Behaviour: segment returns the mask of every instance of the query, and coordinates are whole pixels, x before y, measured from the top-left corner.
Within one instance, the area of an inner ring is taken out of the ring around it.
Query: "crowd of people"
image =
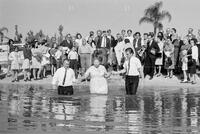
[[[159,77],[163,76],[170,79],[176,76],[181,76],[181,83],[189,83],[196,84],[196,72],[198,68],[200,59],[200,31],[199,29],[197,35],[195,35],[192,28],[189,28],[187,33],[184,37],[180,38],[175,28],[167,28],[165,32],[161,30],[156,34],[151,32],[142,34],[138,32],[133,33],[133,30],[121,30],[121,32],[116,34],[116,37],[113,36],[110,29],[105,31],[99,30],[95,33],[94,31],[90,31],[88,36],[84,38],[79,32],[75,35],[67,34],[60,42],[56,37],[52,37],[50,41],[45,38],[34,38],[31,40],[27,40],[23,48],[20,48],[14,45],[14,42],[11,38],[8,42],[9,52],[8,72],[12,70],[12,82],[19,81],[18,74],[20,70],[23,70],[24,76],[24,81],[38,80],[46,77],[49,73],[53,76],[57,69],[61,68],[64,59],[69,59],[69,67],[73,69],[75,73],[75,80],[80,76],[83,76],[92,64],[95,58],[99,59],[101,64],[109,71],[113,70],[117,71],[121,70],[125,67],[123,65],[127,59],[125,53],[126,48],[131,48],[135,57],[139,59],[141,63],[145,78],[149,74],[149,79],[153,79],[153,77]],[[18,53],[22,50],[23,54]]]

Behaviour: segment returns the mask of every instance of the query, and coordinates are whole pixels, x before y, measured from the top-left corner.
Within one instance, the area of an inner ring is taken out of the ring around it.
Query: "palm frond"
[[[163,11],[160,13],[160,17],[159,20],[163,20],[163,19],[167,18],[169,22],[170,22],[172,18],[171,14],[167,11]]]
[[[145,22],[148,23],[153,23],[153,19],[145,16],[141,18],[139,22],[139,24],[141,24]]]
[[[157,2],[153,5],[152,5],[146,9],[145,8],[144,14],[147,16],[151,16],[151,17],[158,14],[163,4],[162,2]]]

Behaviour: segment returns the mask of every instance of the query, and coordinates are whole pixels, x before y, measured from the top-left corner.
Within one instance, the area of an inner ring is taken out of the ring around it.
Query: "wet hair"
[[[128,39],[126,39],[124,40],[125,44],[128,43],[130,43],[130,40]]]
[[[126,51],[124,52],[129,52],[130,54],[134,54],[134,52],[132,48],[128,48],[124,50]]]

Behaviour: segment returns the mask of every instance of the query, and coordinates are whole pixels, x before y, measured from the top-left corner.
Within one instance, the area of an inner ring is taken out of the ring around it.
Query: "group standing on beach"
[[[137,87],[139,78],[142,78],[148,76],[150,80],[156,77],[166,76],[164,78],[173,78],[175,74],[178,78],[180,75],[183,83],[189,83],[196,84],[196,78],[197,76],[196,71],[199,66],[200,52],[200,29],[196,37],[193,33],[193,29],[189,27],[187,35],[183,38],[179,37],[175,28],[169,28],[165,31],[160,31],[156,34],[151,32],[144,33],[142,37],[140,32],[136,32],[133,34],[132,30],[123,30],[119,33],[116,34],[116,38],[112,35],[111,30],[104,31],[98,30],[96,36],[92,30],[87,37],[83,38],[79,32],[74,36],[67,34],[65,38],[63,37],[47,39],[46,37],[40,36],[36,38],[28,36],[25,44],[23,48],[19,48],[13,44],[15,43],[11,38],[8,43],[9,49],[9,53],[8,72],[12,70],[12,82],[19,81],[18,76],[19,71],[23,69],[24,75],[24,81],[38,80],[47,77],[48,71],[53,76],[55,76],[57,71],[64,66],[66,59],[69,63],[69,67],[74,71],[75,79],[80,78],[85,78],[90,77],[90,83],[91,93],[100,91],[101,89],[97,91],[92,90],[99,84],[96,80],[102,81],[102,92],[107,93],[107,84],[105,78],[109,77],[110,74],[114,74],[125,73],[126,88],[127,94],[135,94],[136,90],[130,92],[128,87]],[[131,68],[129,70],[127,73],[127,68]],[[23,51],[23,55],[19,53]]]

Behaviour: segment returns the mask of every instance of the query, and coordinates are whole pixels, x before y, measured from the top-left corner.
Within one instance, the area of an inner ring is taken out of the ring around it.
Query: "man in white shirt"
[[[140,75],[143,81],[144,77],[143,72],[140,60],[136,57],[134,56],[134,52],[132,48],[127,48],[125,51],[127,58],[127,59],[124,64],[124,69],[117,72],[111,72],[114,74],[119,74],[126,73],[125,82],[126,94],[129,95],[134,95],[136,94],[139,83],[139,77]]]
[[[132,30],[130,29],[128,30],[127,31],[127,35],[126,39],[130,39],[129,40],[131,44],[132,45],[133,45],[133,41],[134,39],[132,34]]]
[[[58,88],[58,94],[61,95],[73,95],[73,82],[75,82],[75,74],[73,70],[74,69],[69,68],[69,62],[66,58],[63,62],[63,67],[59,68],[55,73],[53,77],[52,83],[54,90],[58,84],[57,90]]]

